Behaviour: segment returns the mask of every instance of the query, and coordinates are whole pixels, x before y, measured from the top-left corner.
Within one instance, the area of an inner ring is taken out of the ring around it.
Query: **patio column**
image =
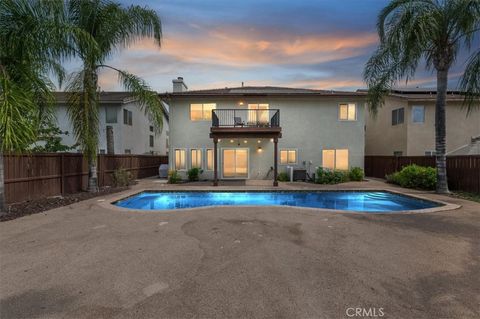
[[[274,177],[273,186],[278,186],[277,176],[278,170],[277,172],[278,160],[278,139],[276,136],[274,139]]]
[[[218,186],[218,148],[217,146],[218,142],[218,138],[214,138],[213,140],[214,142],[214,179],[213,186]]]

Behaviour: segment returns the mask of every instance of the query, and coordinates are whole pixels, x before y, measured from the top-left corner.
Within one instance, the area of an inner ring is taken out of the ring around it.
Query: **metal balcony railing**
[[[253,127],[262,128],[276,128],[280,127],[280,111],[277,109],[216,109],[212,111],[212,127],[228,127],[249,128]]]

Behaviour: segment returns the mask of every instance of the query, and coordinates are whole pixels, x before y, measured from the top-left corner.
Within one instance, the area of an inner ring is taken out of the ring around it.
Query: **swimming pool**
[[[168,210],[212,206],[282,206],[305,207],[370,212],[389,212],[424,209],[441,206],[441,204],[408,196],[382,191],[280,191],[273,192],[269,191],[248,191],[243,192],[233,191],[217,191],[213,192],[195,191],[188,192],[144,192],[118,201],[112,204],[121,207],[140,210]]]

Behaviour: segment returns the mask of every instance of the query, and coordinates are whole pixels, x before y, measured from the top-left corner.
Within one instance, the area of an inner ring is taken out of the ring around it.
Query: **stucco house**
[[[274,87],[240,87],[189,91],[182,78],[173,80],[173,92],[161,94],[161,98],[169,105],[170,125],[169,165],[171,170],[177,170],[184,179],[189,168],[198,167],[203,169],[202,178],[214,180],[214,186],[221,179],[271,179],[276,186],[277,173],[286,170],[288,166],[304,169],[311,176],[319,166],[328,168],[345,170],[356,166],[363,167],[364,157],[365,94],[360,92],[346,92]]]
[[[169,133],[168,112],[168,107],[164,105],[163,131],[160,133],[156,130],[144,111],[137,107],[136,102],[129,92],[100,92],[99,126],[100,130],[99,139],[99,154],[151,154],[166,155],[168,152],[168,137]],[[56,104],[55,113],[58,127],[63,131],[70,133],[62,136],[62,143],[66,145],[74,145],[76,142],[73,133],[72,125],[67,114],[66,101],[67,97],[65,92],[56,92],[57,106]]]
[[[408,90],[394,90],[386,97],[384,106],[378,110],[377,116],[373,119],[368,113],[366,120],[365,151],[366,155],[429,156],[435,154],[435,107],[436,91],[425,89],[412,89]],[[449,91],[447,95],[446,118],[446,133],[447,155],[474,155],[479,148],[477,144],[480,133],[480,108],[474,108],[469,115],[463,105],[463,97],[460,91]]]

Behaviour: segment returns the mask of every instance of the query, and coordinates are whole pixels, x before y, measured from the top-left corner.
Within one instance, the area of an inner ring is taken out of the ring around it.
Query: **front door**
[[[244,148],[234,148],[230,149],[223,149],[222,153],[223,165],[222,164],[223,172],[223,178],[248,178],[248,149]]]

